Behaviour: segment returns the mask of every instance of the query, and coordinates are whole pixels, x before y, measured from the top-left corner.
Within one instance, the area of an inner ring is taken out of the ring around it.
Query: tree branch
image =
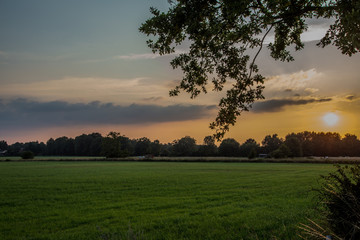
[[[273,26],[273,24],[272,24],[263,37],[261,41],[261,43],[260,47],[258,51],[253,59],[252,63],[250,65],[250,72],[248,78],[249,79],[251,78],[253,70],[254,62],[255,64],[256,59],[261,51],[263,46],[263,43],[266,37],[271,30]]]

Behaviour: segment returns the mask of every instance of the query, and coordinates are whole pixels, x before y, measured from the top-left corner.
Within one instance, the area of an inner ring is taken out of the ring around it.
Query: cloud
[[[142,60],[155,59],[163,57],[171,56],[175,56],[187,52],[186,50],[182,50],[178,49],[180,50],[175,50],[175,52],[173,53],[162,55],[161,55],[157,53],[144,53],[136,54],[118,55],[106,58],[100,59],[93,59],[82,61],[80,62],[85,63],[96,63],[109,61],[118,60],[128,60],[126,61]]]
[[[89,125],[128,124],[144,124],[193,120],[209,117],[215,106],[197,105],[174,105],[166,106],[133,104],[126,106],[115,105],[112,103],[101,103],[98,101],[87,103],[70,103],[63,101],[53,101],[45,102],[33,101],[26,99],[17,99],[9,101],[0,100],[0,130],[7,130],[12,129],[16,130],[23,129],[29,129],[49,127],[76,126]]]
[[[265,97],[270,99],[275,98],[284,98],[289,96],[289,94],[300,96],[314,96],[315,93],[319,92],[319,86],[315,85],[324,78],[324,73],[320,72],[313,68],[308,70],[302,70],[287,74],[283,74],[270,76],[265,79],[265,88],[264,93]]]
[[[346,99],[347,100],[352,101],[357,99],[358,98],[354,95],[349,95],[345,97]]]
[[[317,41],[323,38],[330,26],[330,25],[334,23],[334,18],[327,19],[323,18],[309,18],[305,20],[305,23],[308,24],[308,29],[304,32],[301,35],[301,40],[304,42]],[[273,43],[274,41],[274,30],[265,38],[265,43]]]
[[[306,88],[304,91],[308,93],[312,94],[319,91],[319,89],[315,88]]]
[[[138,54],[122,55],[114,56],[113,59],[127,60],[131,60],[148,59],[153,59],[161,57],[161,55],[157,54],[149,53],[145,53],[147,54]]]
[[[161,55],[157,53],[153,53],[137,54],[122,55],[114,56],[113,59],[118,60],[140,60],[153,59],[168,56],[172,56],[182,54],[182,53],[186,53],[188,51],[180,50],[175,50],[175,52],[169,54]]]
[[[265,101],[259,102],[254,103],[252,110],[256,113],[273,112],[277,112],[282,111],[284,107],[289,106],[304,105],[314,103],[319,103],[332,101],[332,98],[321,98],[319,99],[311,98],[309,99],[273,99]]]
[[[320,26],[327,27],[327,28],[336,21],[335,20],[334,18],[307,18],[306,20],[305,18],[305,23],[309,25],[310,26]]]
[[[143,98],[142,101],[149,102],[157,102],[161,100],[164,100],[164,97],[150,97],[146,98]]]
[[[292,91],[305,89],[309,84],[312,81],[317,78],[321,76],[322,74],[316,71],[316,69],[310,69],[306,71],[302,70],[291,74],[285,74],[268,77],[265,82],[265,85],[267,90],[278,91],[285,91],[289,89],[294,90]]]
[[[89,101],[99,100],[103,102],[112,102],[124,104],[128,104],[139,101],[144,98],[167,96],[169,89],[164,86],[151,79],[142,77],[126,79],[87,77],[89,78],[70,77],[62,79],[36,82],[18,83],[3,84],[0,89],[0,95],[3,98],[34,98],[39,99],[42,101],[48,101],[63,100],[75,102],[91,102]]]

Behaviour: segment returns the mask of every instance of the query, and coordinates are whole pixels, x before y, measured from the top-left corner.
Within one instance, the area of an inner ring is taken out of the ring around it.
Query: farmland
[[[146,239],[297,239],[297,225],[309,218],[315,219],[319,217],[314,209],[316,203],[313,188],[317,186],[320,175],[328,173],[333,169],[332,165],[324,164],[251,163],[149,162],[90,162],[86,161],[68,162],[10,162],[0,162],[0,239],[125,239],[135,236]]]

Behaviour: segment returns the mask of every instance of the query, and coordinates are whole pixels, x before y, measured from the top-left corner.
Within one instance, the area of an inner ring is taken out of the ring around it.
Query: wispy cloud
[[[290,94],[300,96],[300,95],[305,96],[312,96],[320,90],[316,86],[315,88],[317,82],[321,81],[324,76],[324,74],[320,72],[313,68],[305,71],[303,70],[295,72],[288,74],[284,74],[272,76],[266,78],[265,83],[265,88],[264,93],[267,98],[282,97],[288,97]]]
[[[26,99],[17,99],[10,101],[4,101],[0,99],[0,131],[11,128],[18,129],[25,129],[51,127],[71,126],[82,125],[96,125],[119,124],[143,124],[182,121],[201,119],[208,116],[216,106],[196,105],[172,105],[168,106],[148,105],[133,104],[125,106],[115,105],[112,103],[101,103],[97,101],[86,103],[70,103],[63,101],[53,101],[45,102],[33,101]]]
[[[175,52],[169,54],[163,55],[161,55],[157,53],[153,53],[137,54],[122,55],[114,56],[113,59],[130,60],[137,60],[152,59],[169,56],[175,56],[184,53],[188,52],[184,50],[175,50]]]
[[[150,53],[146,53],[144,54],[138,54],[122,55],[114,56],[113,59],[118,60],[116,59],[123,60],[131,60],[148,59],[153,59],[161,57],[161,55],[157,54]]]
[[[318,41],[324,37],[331,24],[334,23],[335,19],[331,18],[330,19],[320,18],[310,18],[306,19],[305,23],[308,24],[308,30],[301,34],[301,40],[304,42]],[[266,44],[273,43],[274,41],[274,31],[273,31],[268,35],[270,36],[266,37],[265,42]]]
[[[357,100],[359,98],[355,95],[347,95],[345,98],[346,100],[351,101]]]
[[[306,89],[310,82],[323,75],[322,74],[322,73],[317,72],[316,69],[310,69],[306,71],[302,70],[291,74],[287,74],[272,76],[267,78],[265,83],[266,89],[271,90],[284,91],[288,89],[295,90]]]
[[[145,98],[141,99],[142,101],[147,102],[157,102],[165,99],[163,98],[165,97],[147,97],[149,98]]]
[[[119,60],[124,60],[128,61],[141,60],[155,59],[164,57],[175,56],[184,53],[186,53],[186,51],[182,50],[177,50],[173,53],[168,54],[164,55],[161,55],[157,53],[144,53],[136,54],[118,55],[106,58],[98,59],[92,59],[83,61],[81,62],[88,63],[94,63],[110,61]]]
[[[308,93],[312,94],[319,91],[319,89],[315,88],[305,88],[305,90],[304,91]]]
[[[0,89],[0,95],[4,98],[12,98],[12,99],[20,97],[27,98],[35,98],[43,101],[64,100],[68,101],[87,102],[95,100],[107,101],[124,104],[138,101],[144,98],[167,96],[169,90],[164,86],[155,83],[150,79],[142,77],[126,79],[106,78],[89,78],[67,77],[67,78],[55,80],[26,83],[21,83],[3,84]]]

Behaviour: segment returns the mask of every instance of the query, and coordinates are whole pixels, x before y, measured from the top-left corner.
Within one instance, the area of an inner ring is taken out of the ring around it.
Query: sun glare
[[[337,115],[334,113],[328,113],[324,115],[323,118],[322,118],[325,123],[329,126],[333,126],[337,124],[339,119],[338,115]]]

